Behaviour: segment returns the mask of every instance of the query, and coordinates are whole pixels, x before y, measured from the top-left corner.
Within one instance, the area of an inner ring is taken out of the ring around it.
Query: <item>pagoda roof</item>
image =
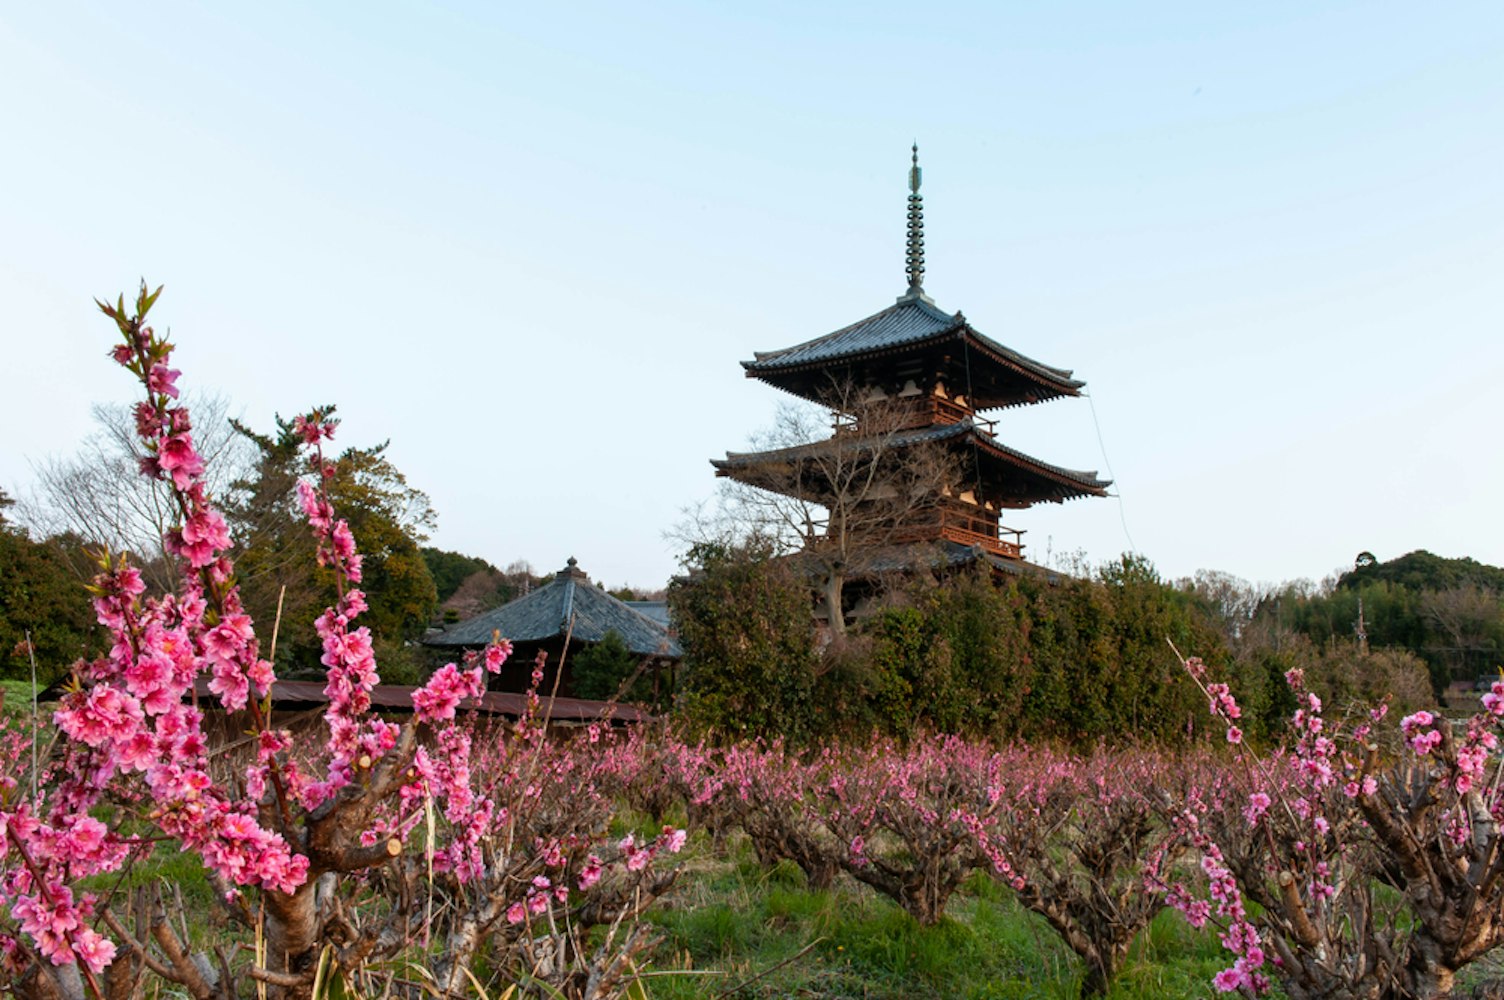
[[[863,559],[863,571],[870,574],[905,573],[921,568],[943,571],[958,569],[980,563],[1007,575],[1036,577],[1050,584],[1060,584],[1067,576],[1058,571],[1023,559],[1007,558],[988,551],[982,545],[967,545],[947,539],[929,542],[887,545],[869,554]]]
[[[1072,377],[1072,371],[1049,366],[1021,354],[978,332],[960,312],[948,314],[922,293],[911,292],[880,312],[821,337],[779,351],[755,352],[754,360],[741,362],[748,375],[818,402],[829,384],[819,376],[884,358],[923,353],[952,346],[965,348],[973,407],[984,409],[1021,405],[1063,396],[1077,396],[1085,383]]]
[[[748,473],[760,466],[776,463],[796,464],[822,456],[839,447],[904,448],[929,443],[946,443],[951,447],[971,445],[967,450],[976,456],[978,474],[990,494],[997,493],[1004,506],[1019,507],[1042,501],[1057,502],[1087,496],[1105,496],[1111,481],[1098,478],[1095,471],[1077,471],[1053,465],[1001,444],[969,418],[960,422],[904,431],[874,439],[864,446],[859,436],[853,436],[850,442],[835,438],[774,450],[740,453],[728,452],[725,460],[711,460],[718,474],[759,485]],[[1003,491],[1004,483],[1014,488]]]
[[[507,604],[454,625],[422,640],[429,646],[473,647],[488,644],[494,632],[513,643],[536,642],[569,636],[576,641],[595,643],[603,641],[608,632],[616,631],[631,652],[639,656],[680,658],[683,650],[665,627],[590,582],[588,575],[570,558],[566,567],[549,582]]]

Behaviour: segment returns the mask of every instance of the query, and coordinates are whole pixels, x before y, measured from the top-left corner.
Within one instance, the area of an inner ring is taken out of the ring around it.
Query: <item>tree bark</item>
[[[828,625],[832,638],[843,640],[847,633],[844,618],[844,573],[837,569],[829,569],[823,582],[823,592],[828,618]]]

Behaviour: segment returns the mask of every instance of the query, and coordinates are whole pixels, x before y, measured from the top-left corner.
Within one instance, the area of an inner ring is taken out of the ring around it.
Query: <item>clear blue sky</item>
[[[1121,497],[1017,513],[1033,556],[1080,549],[1097,562],[1134,544],[1171,577],[1215,567],[1259,582],[1327,575],[1365,548],[1386,559],[1418,547],[1504,564],[1499,386],[1504,378],[1504,4],[1477,3],[849,4],[115,4],[49,0],[0,12],[0,280],[6,365],[0,487],[24,495],[34,460],[71,451],[90,428],[90,402],[132,398],[127,376],[104,360],[112,331],[89,302],[148,280],[167,284],[157,317],[174,332],[184,384],[221,391],[254,426],[320,402],[338,402],[347,444],[380,442],[440,512],[436,545],[551,571],[571,555],[608,584],[660,585],[675,567],[664,533],[683,506],[714,492],[709,460],[770,423],[779,392],[742,376],[739,359],[817,336],[884,307],[903,291],[902,232],[908,144],[917,138],[925,171],[930,294],[997,340],[1086,379],[1091,396],[1001,414],[1001,439],[1058,465],[1106,470],[1092,406]]]

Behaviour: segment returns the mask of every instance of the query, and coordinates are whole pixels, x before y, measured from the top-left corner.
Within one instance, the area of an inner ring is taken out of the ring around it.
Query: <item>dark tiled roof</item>
[[[543,696],[539,713],[551,721],[584,721],[608,718],[618,722],[635,722],[649,720],[652,716],[630,705],[613,705],[603,702],[561,697],[550,700]],[[324,694],[325,683],[277,680],[272,687],[273,705],[285,707],[326,704],[329,698]],[[520,693],[488,691],[479,699],[467,699],[461,703],[460,712],[476,709],[484,714],[519,717],[526,711],[527,695]],[[372,706],[378,710],[411,711],[414,687],[382,684],[371,691]],[[218,707],[218,698],[208,690],[208,678],[200,676],[194,684],[202,706]]]
[[[1112,481],[1099,479],[1094,471],[1089,472],[1066,469],[1043,462],[1015,449],[1002,445],[990,434],[983,431],[970,419],[951,424],[901,432],[883,441],[882,447],[905,447],[925,442],[936,442],[968,439],[981,450],[1010,465],[1038,474],[1059,484],[1094,495],[1103,495]],[[818,455],[836,446],[836,438],[814,443],[769,451],[746,453],[728,452],[725,460],[711,460],[714,467],[725,475],[740,469],[747,469],[770,462],[793,461]]]
[[[666,629],[671,627],[669,609],[666,601],[625,601],[626,606],[652,620]]]
[[[989,552],[980,545],[965,545],[948,539],[930,543],[890,546],[869,556],[863,563],[863,571],[875,574],[898,572],[908,572],[920,567],[935,569],[954,569],[977,563],[983,563],[1008,575],[1037,577],[1052,583],[1060,583],[1065,577],[1060,572],[1020,559],[1010,559]]]
[[[905,296],[893,306],[832,333],[782,350],[755,353],[754,360],[741,362],[750,375],[771,378],[783,371],[841,363],[865,355],[888,352],[898,348],[951,338],[968,341],[970,345],[1058,393],[1074,395],[1085,383],[1073,378],[1070,370],[1056,368],[1033,360],[985,336],[970,325],[960,313],[948,314],[923,297]]]
[[[494,633],[515,643],[562,638],[568,631],[574,640],[592,643],[601,642],[608,632],[615,631],[635,655],[680,658],[683,653],[678,643],[660,624],[592,584],[571,558],[568,566],[546,584],[505,605],[452,626],[423,640],[429,646],[475,647],[487,644]]]
[[[744,367],[755,371],[842,359],[852,355],[889,348],[926,339],[956,329],[962,322],[923,299],[913,298],[901,301],[871,316],[831,333],[785,349],[767,352],[755,352],[753,361],[743,363]]]

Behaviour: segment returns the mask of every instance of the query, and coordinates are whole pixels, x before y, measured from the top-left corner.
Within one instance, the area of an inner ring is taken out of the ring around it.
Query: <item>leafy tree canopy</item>
[[[684,560],[689,575],[672,582],[668,598],[685,652],[684,710],[690,724],[725,738],[753,734],[780,734],[797,741],[810,737],[818,716],[811,697],[817,671],[808,583],[794,576],[787,561],[772,558],[775,548],[766,538],[755,537],[748,542],[711,541],[694,545]]]
[[[582,698],[597,700],[609,700],[620,694],[625,701],[646,702],[652,698],[651,678],[643,671],[626,692],[621,690],[623,683],[637,672],[641,658],[633,654],[621,636],[613,630],[607,632],[602,641],[582,649],[573,657],[572,678],[576,695]]]
[[[448,600],[470,576],[478,572],[500,573],[496,567],[481,558],[426,546],[421,549],[421,553],[435,584],[438,602],[442,603]]]
[[[297,456],[299,441],[292,422],[276,417],[276,432],[264,435],[237,421],[234,428],[254,445],[258,456],[252,474],[233,484],[225,511],[242,549],[237,561],[244,602],[257,621],[271,623],[282,608],[280,635],[297,637],[278,646],[278,659],[294,668],[317,668],[320,653],[310,631],[313,620],[332,599],[335,585],[332,572],[315,566],[313,538],[299,509],[295,492],[297,480],[308,472]],[[363,619],[377,639],[395,645],[423,634],[438,604],[434,580],[419,546],[437,521],[426,494],[412,486],[386,456],[387,442],[368,448],[350,447],[332,460],[333,473],[327,485],[338,516],[347,519],[364,558],[362,586],[370,607]],[[321,408],[327,416],[335,408]]]
[[[0,489],[0,677],[30,677],[32,654],[36,658],[39,679],[44,685],[62,675],[75,659],[95,651],[98,641],[94,615],[86,592],[70,571],[62,548],[69,540],[37,543],[5,517],[12,500]]]

